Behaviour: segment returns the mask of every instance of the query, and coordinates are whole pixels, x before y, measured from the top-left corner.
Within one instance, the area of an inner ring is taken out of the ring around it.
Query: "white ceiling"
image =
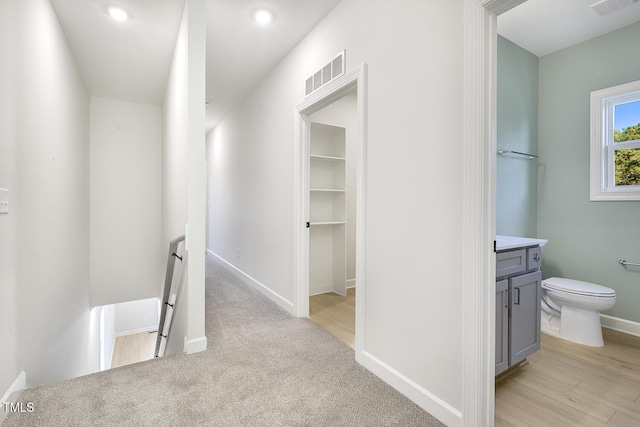
[[[50,0],[67,38],[88,91],[93,96],[104,97],[143,103],[158,104],[162,102],[178,30],[184,6],[184,0]],[[130,18],[125,22],[114,21],[107,13],[107,5],[121,6],[129,12]]]
[[[498,17],[498,33],[516,44],[540,57],[553,52],[599,36],[631,24],[640,21],[640,2],[604,16],[600,16],[594,12],[590,6],[599,0],[528,0],[522,4]]]
[[[91,95],[144,103],[160,104],[164,96],[167,78],[184,5],[184,0],[51,0],[73,52],[84,80]],[[207,108],[207,131],[214,126],[341,0],[207,0],[207,82],[206,97],[211,103]],[[564,48],[625,26],[640,21],[640,2],[622,10],[600,18],[589,6],[597,0],[530,0],[498,17],[498,32],[513,42],[539,56]],[[274,21],[268,26],[260,26],[251,19],[251,12],[258,7],[266,7],[275,13]],[[129,11],[131,18],[125,23],[114,22],[106,12],[107,5],[118,5]]]
[[[90,95],[142,103],[160,104],[163,98],[185,0],[50,0],[67,38]],[[216,125],[233,106],[237,103],[341,0],[207,0],[207,82],[206,97],[211,103],[207,108],[207,131]],[[259,7],[267,8],[274,13],[274,20],[269,26],[260,26],[252,19],[251,12]],[[106,13],[109,5],[120,6],[129,12],[131,18],[125,22],[116,22]]]
[[[279,63],[340,0],[207,0],[207,82],[206,97],[211,103],[207,108],[207,129],[210,129],[222,119],[229,109],[242,99],[273,67]],[[267,26],[261,26],[252,19],[251,12],[258,7],[269,8],[274,14],[274,20]]]

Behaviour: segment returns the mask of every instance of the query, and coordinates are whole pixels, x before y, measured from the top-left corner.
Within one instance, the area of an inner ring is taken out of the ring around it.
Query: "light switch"
[[[9,201],[8,197],[9,195],[9,191],[8,189],[0,188],[0,214],[8,214],[9,212]]]

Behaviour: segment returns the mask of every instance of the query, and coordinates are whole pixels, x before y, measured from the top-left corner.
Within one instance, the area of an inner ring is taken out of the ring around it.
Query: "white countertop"
[[[496,250],[503,250],[516,248],[521,247],[534,246],[538,245],[542,247],[548,242],[548,240],[542,239],[512,236],[496,235]]]

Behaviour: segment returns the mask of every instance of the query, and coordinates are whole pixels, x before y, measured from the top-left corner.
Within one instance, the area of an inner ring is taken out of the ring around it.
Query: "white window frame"
[[[590,201],[635,201],[640,200],[640,186],[615,186],[615,151],[621,149],[640,148],[640,141],[630,141],[613,143],[614,131],[614,109],[616,105],[640,100],[640,80],[613,87],[591,92],[591,145],[590,168]]]

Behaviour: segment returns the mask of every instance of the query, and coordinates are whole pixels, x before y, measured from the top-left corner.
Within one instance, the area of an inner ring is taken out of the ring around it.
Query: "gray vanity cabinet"
[[[496,375],[506,370],[509,366],[509,289],[508,280],[498,280],[496,283],[496,313],[495,320],[496,324],[495,345],[495,369]]]
[[[540,309],[541,287],[540,256],[540,247],[520,248],[497,253],[496,276],[496,359],[495,371],[496,375],[517,364],[536,351],[540,349]]]

